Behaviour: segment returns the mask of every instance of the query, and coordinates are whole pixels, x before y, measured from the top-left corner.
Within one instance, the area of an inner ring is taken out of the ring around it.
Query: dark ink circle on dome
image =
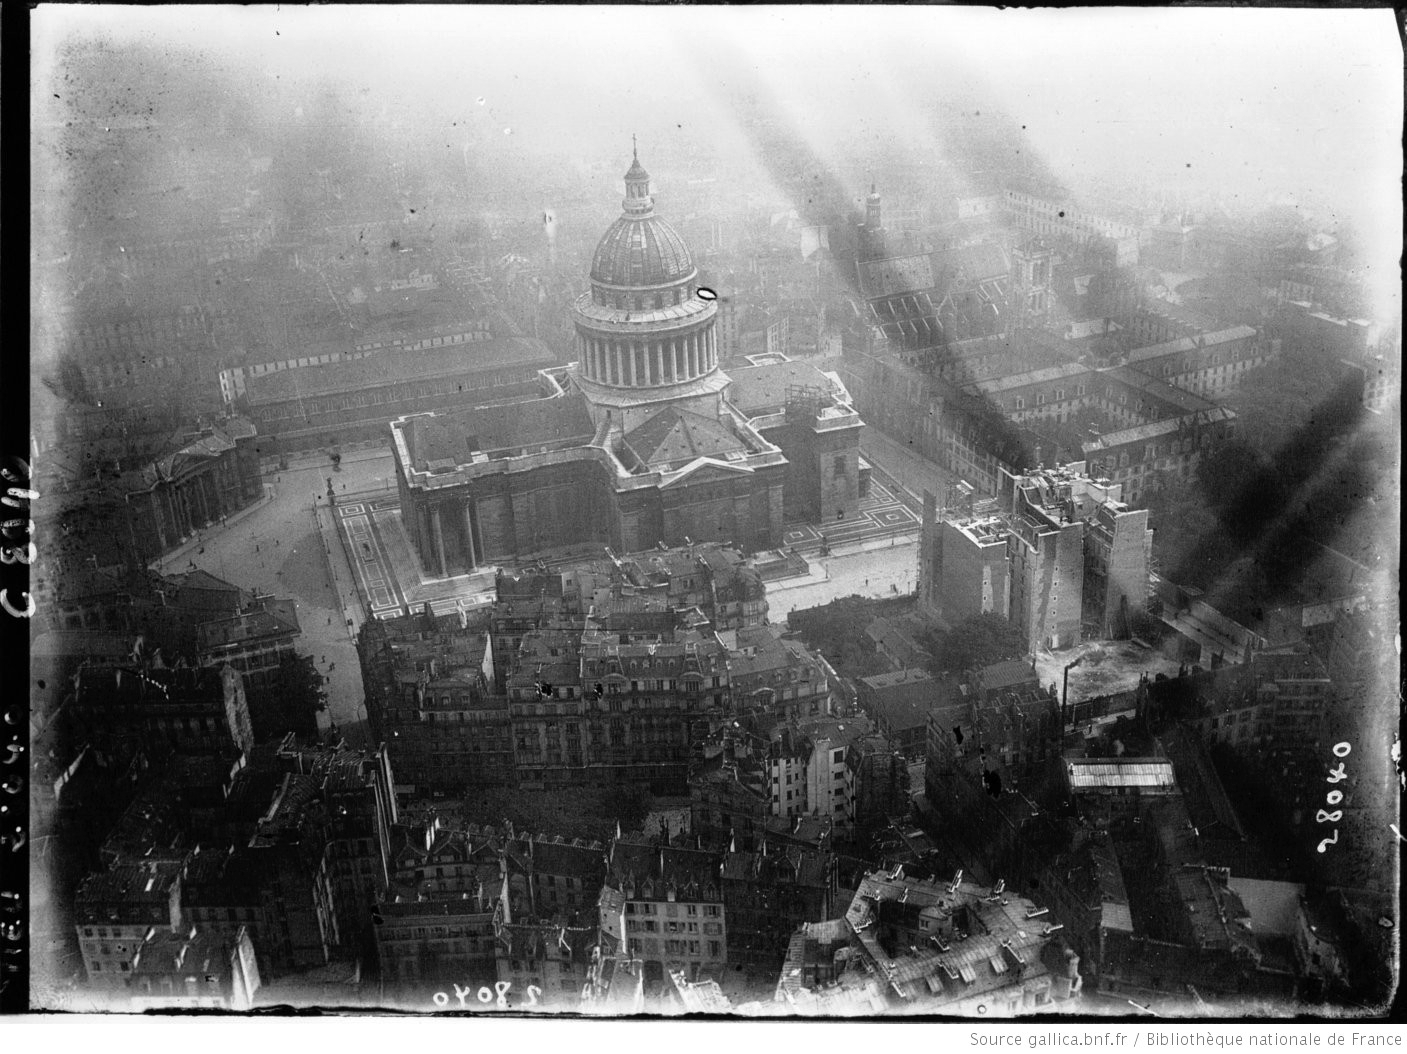
[[[699,287],[696,291],[696,295],[699,299],[707,301],[714,301],[718,299],[716,292],[707,287]]]

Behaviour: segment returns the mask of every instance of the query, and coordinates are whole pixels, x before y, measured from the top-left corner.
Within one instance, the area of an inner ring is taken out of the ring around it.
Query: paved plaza
[[[829,522],[823,525],[789,524],[784,531],[784,546],[805,553],[821,550],[822,535],[833,550],[837,546],[859,543],[917,531],[921,525],[920,520],[890,487],[876,480],[872,480],[868,495],[861,500],[857,517],[847,520]]]
[[[423,610],[427,602],[435,614],[451,613],[492,602],[496,567],[490,567],[468,574],[436,578],[427,575],[414,554],[402,523],[397,495],[381,489],[335,495],[336,538],[327,538],[329,546],[337,546],[346,558],[348,585],[356,592],[363,615],[387,619],[403,612]],[[830,588],[871,593],[869,578],[875,580],[874,595],[913,589],[914,539],[920,525],[917,517],[886,485],[873,483],[855,518],[826,526],[823,533],[832,553],[827,557],[817,556],[822,546],[822,530],[813,524],[791,524],[784,530],[785,546],[807,555],[812,571],[803,578],[769,583],[769,594],[811,586],[811,593],[826,590],[827,565],[846,569]]]

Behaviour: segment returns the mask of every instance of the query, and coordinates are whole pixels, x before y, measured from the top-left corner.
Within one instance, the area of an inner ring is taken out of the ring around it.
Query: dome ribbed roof
[[[655,216],[649,189],[649,176],[636,155],[625,175],[626,195],[622,203],[623,213],[608,229],[598,244],[593,260],[591,275],[593,281],[611,286],[645,287],[668,285],[688,278],[695,270],[688,250],[682,238],[669,224]]]
[[[622,215],[609,227],[596,248],[591,271],[592,281],[615,286],[645,287],[665,285],[685,279],[695,270],[689,251],[682,238],[667,222],[653,215],[642,216]]]

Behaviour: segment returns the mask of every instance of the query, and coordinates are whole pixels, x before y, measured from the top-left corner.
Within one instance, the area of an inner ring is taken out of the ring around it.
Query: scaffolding
[[[822,408],[829,400],[826,392],[818,386],[810,385],[789,385],[785,391],[785,414],[788,421],[811,422],[819,418]]]

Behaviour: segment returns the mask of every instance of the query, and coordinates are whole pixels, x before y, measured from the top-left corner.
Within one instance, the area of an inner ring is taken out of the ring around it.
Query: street
[[[917,510],[921,515],[924,490],[933,492],[942,507],[946,486],[956,481],[956,477],[933,461],[904,444],[873,427],[866,427],[862,434],[861,446],[864,456],[898,482],[917,501]]]
[[[325,503],[328,476],[340,494],[344,485],[350,492],[383,486],[395,477],[390,451],[345,454],[339,472],[325,455],[315,454],[290,460],[289,469],[265,471],[265,484],[272,497],[253,510],[236,516],[229,525],[202,531],[198,541],[163,559],[160,570],[175,574],[195,566],[243,588],[294,599],[302,633],[298,650],[311,656],[326,681],[328,710],[319,717],[320,728],[334,723],[351,745],[366,745],[363,687],[357,654],[343,611],[359,616],[359,599],[344,586],[340,597],[328,563],[340,554],[327,552],[313,512],[315,499]]]

